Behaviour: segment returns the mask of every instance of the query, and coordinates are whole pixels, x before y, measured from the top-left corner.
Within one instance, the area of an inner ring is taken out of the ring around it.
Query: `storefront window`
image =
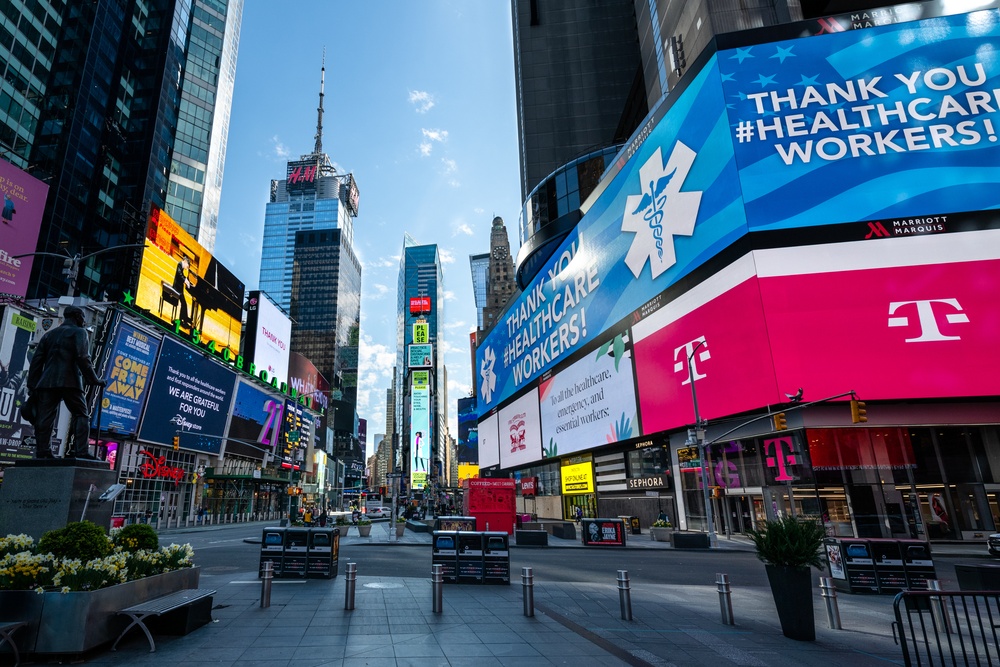
[[[655,476],[670,475],[671,469],[669,454],[666,447],[653,446],[627,452],[629,476],[635,478]]]

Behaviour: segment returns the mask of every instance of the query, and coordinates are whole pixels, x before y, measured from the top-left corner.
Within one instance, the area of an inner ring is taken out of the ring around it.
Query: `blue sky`
[[[469,393],[471,376],[468,334],[476,320],[468,256],[488,250],[490,222],[495,214],[505,218],[515,254],[520,203],[510,3],[505,0],[422,0],[418,2],[302,0],[286,3],[246,0],[244,13],[215,254],[251,289],[257,288],[265,207],[271,179],[283,179],[285,162],[313,150],[321,59],[326,46],[326,75],[323,147],[341,172],[354,172],[360,191],[360,213],[355,222],[355,246],[362,264],[362,335],[359,377],[359,416],[368,419],[369,454],[374,434],[384,432],[385,396],[396,357],[396,285],[404,231],[421,243],[438,243],[443,260],[445,290],[443,351],[449,374],[449,421],[455,435],[455,400]]]

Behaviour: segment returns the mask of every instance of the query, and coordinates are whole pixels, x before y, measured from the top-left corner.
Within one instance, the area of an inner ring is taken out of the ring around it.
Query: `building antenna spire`
[[[322,130],[324,91],[325,77],[325,47],[324,45],[321,72],[321,83],[320,87],[317,126],[315,140],[314,153],[318,156],[322,154]]]

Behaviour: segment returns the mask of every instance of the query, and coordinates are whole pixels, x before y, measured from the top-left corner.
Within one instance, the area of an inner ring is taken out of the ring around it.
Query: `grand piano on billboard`
[[[201,342],[207,344],[214,340],[216,349],[228,348],[234,357],[239,354],[244,284],[186,231],[163,211],[154,207],[151,213],[135,302],[136,307],[147,311],[155,318],[190,335],[193,330],[200,332]]]

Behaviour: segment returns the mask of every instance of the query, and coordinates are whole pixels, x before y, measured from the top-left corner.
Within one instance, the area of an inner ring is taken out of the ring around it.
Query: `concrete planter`
[[[358,525],[357,528],[360,537],[369,537],[373,525],[369,524],[367,525]]]
[[[406,527],[406,522],[399,522],[395,524],[395,533],[396,537],[403,537]]]
[[[673,528],[659,527],[650,527],[650,534],[652,541],[671,542],[671,536],[673,532]]]
[[[6,620],[25,620],[29,625],[17,633],[16,638],[23,653],[54,654],[80,654],[114,640],[127,624],[127,617],[116,615],[121,609],[180,590],[198,588],[200,568],[186,568],[90,592],[47,592],[40,594],[30,591],[0,591],[0,609],[4,610]]]

